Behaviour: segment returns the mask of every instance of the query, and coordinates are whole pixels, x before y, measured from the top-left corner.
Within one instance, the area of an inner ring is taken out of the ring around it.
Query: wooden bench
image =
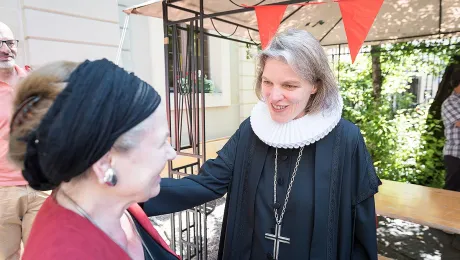
[[[452,233],[460,234],[460,192],[456,192],[410,184],[386,180],[382,180],[383,185],[379,186],[379,192],[375,197],[377,214],[389,217],[408,221]]]

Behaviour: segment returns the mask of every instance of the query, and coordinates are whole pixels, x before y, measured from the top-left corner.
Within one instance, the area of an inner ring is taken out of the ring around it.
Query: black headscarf
[[[159,105],[161,100],[160,96],[150,85],[106,59],[94,61],[86,61],[77,67],[69,77],[67,86],[58,96],[36,130],[29,134],[23,174],[31,187],[38,190],[48,190],[57,187],[60,183],[69,181],[73,178],[81,174],[110,150],[117,138],[141,122],[153,113]]]

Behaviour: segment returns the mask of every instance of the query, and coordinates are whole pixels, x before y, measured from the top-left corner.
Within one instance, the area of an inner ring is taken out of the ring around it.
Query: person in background
[[[445,184],[444,189],[460,192],[460,71],[452,73],[452,84],[454,87],[452,94],[442,103],[441,114],[445,130],[446,142],[443,151],[446,170]]]
[[[15,60],[17,55],[18,45],[18,41],[9,27],[0,21],[0,259],[19,259],[21,250],[21,241],[25,244],[29,236],[33,221],[42,204],[48,195],[48,194],[42,191],[33,190],[22,176],[20,169],[14,166],[7,158],[9,129],[12,110],[13,98],[16,84],[27,75],[28,69],[17,66]]]
[[[175,158],[175,153],[168,141],[169,132],[167,124],[165,107],[154,88],[131,73],[127,72],[106,59],[78,63],[61,61],[46,65],[29,74],[19,85],[14,102],[15,112],[12,117],[9,144],[9,156],[16,165],[23,168],[23,176],[35,190],[54,190],[37,214],[22,260],[92,259],[96,260],[129,259],[170,260],[179,258],[162,239],[138,204],[158,195],[160,191],[160,174],[167,161]]]

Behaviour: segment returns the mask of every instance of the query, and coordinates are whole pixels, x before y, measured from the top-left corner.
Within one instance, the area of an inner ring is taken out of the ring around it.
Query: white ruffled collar
[[[343,102],[341,97],[339,97],[339,105],[330,110],[314,114],[308,114],[301,118],[293,120],[289,122],[281,124],[272,120],[268,107],[263,101],[259,101],[252,110],[250,120],[253,131],[258,136],[261,141],[270,146],[278,148],[299,148],[313,143],[323,138],[332,131],[339,122],[342,116]]]

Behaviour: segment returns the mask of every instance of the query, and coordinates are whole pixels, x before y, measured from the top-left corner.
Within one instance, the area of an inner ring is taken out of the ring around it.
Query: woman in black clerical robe
[[[219,249],[219,259],[232,260],[257,259],[318,259],[322,260],[377,259],[376,224],[374,198],[380,184],[359,128],[353,124],[341,118],[343,103],[326,55],[319,42],[309,33],[299,30],[290,30],[275,36],[266,49],[259,54],[257,78],[255,89],[260,101],[253,109],[250,117],[242,123],[236,132],[218,153],[218,157],[204,163],[199,174],[181,179],[162,179],[160,195],[147,201],[143,206],[146,213],[151,216],[184,210],[221,197],[228,193]]]

